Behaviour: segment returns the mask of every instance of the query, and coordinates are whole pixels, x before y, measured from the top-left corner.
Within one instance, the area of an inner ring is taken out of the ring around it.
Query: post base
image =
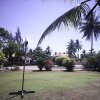
[[[12,92],[8,94],[11,95],[21,95],[21,98],[25,97],[24,96],[24,94],[33,93],[35,93],[35,91],[31,91],[21,90],[22,91]]]

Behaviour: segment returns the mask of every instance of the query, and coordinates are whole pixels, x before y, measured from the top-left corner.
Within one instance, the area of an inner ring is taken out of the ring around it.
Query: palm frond
[[[57,28],[59,29],[62,24],[62,22],[65,26],[69,26],[70,25],[75,27],[75,28],[79,25],[81,21],[83,16],[86,16],[89,10],[89,6],[86,4],[82,4],[80,5],[75,7],[65,13],[54,21],[44,32],[40,38],[38,44],[37,45],[38,47],[40,43],[41,45],[41,43],[46,36],[48,35]]]
[[[95,36],[94,37],[96,41],[100,34],[100,25],[99,16],[95,16],[96,14],[95,13],[91,13],[91,15],[87,18],[86,22],[82,23],[81,27],[78,29],[81,29],[80,33],[81,32],[85,33],[83,35],[83,39],[85,36],[86,40],[90,40],[91,39],[91,35]]]

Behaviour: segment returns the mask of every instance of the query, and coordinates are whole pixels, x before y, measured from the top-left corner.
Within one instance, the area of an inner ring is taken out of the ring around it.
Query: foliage
[[[87,4],[82,2],[80,5],[73,8],[68,11],[62,15],[58,18],[52,23],[51,24],[44,32],[40,38],[37,45],[38,47],[40,43],[41,45],[41,43],[46,36],[48,35],[57,28],[59,29],[62,24],[66,26],[72,26],[76,27],[79,26],[83,18],[84,20],[86,16],[89,11],[90,8],[89,7]]]
[[[79,62],[79,52],[82,48],[81,42],[77,39],[75,43],[76,50],[77,54],[77,58]]]
[[[67,52],[69,56],[69,57],[73,57],[74,56],[76,51],[74,41],[71,39],[68,44],[67,46],[68,52]]]
[[[0,50],[0,68],[3,63],[5,59],[5,57],[4,52],[3,54]]]
[[[60,66],[62,66],[63,59],[67,58],[67,56],[60,56],[55,58],[55,63]]]
[[[82,66],[83,65],[85,69],[94,70],[98,70],[98,54],[94,54],[96,55],[91,55],[93,56],[90,55],[85,58],[83,58],[82,62]]]
[[[24,49],[23,45],[24,47],[21,35],[19,28],[18,28],[16,33],[14,37],[12,34],[13,33],[10,33],[4,29],[2,31],[4,32],[2,33],[6,32],[8,32],[4,34],[6,34],[7,34],[6,39],[5,45],[3,45],[2,50],[3,54],[4,53],[7,60],[8,61],[4,63],[6,64],[3,65],[7,66],[11,65],[9,66],[16,64],[16,65],[20,65],[22,62],[22,56],[24,53]],[[15,56],[14,57],[11,55],[15,54]],[[3,39],[3,36],[2,37]]]
[[[86,40],[91,40],[91,54],[92,56],[93,48],[93,39],[94,37],[96,41],[97,40],[100,34],[100,25],[99,16],[95,16],[97,15],[95,13],[91,13],[91,14],[84,23],[83,21],[82,24],[80,28],[81,29],[80,33],[81,32],[85,33],[83,35],[83,39],[85,36]]]
[[[52,60],[45,60],[44,62],[46,71],[51,71],[52,67],[53,67],[53,63]]]
[[[0,49],[2,49],[5,45],[6,47],[7,42],[9,38],[9,32],[5,29],[1,27],[0,28]]]
[[[74,60],[73,60],[70,58],[67,58],[63,59],[62,65],[67,69],[65,70],[72,71],[73,71],[74,64],[75,64]]]
[[[74,40],[71,39],[68,43],[67,47],[68,51],[67,52],[70,58],[75,58],[76,57],[75,52],[76,54],[76,43],[75,45]]]
[[[39,68],[41,72],[44,67],[45,65],[44,61],[46,60],[42,57],[38,57],[36,60],[38,68]]]
[[[45,58],[46,57],[44,52],[41,47],[37,47],[33,52],[33,59],[35,60],[39,58],[40,57]]]
[[[95,56],[89,56],[87,60],[88,60],[90,68],[91,67],[92,68],[96,68],[97,66],[97,57]]]
[[[88,63],[87,58],[83,58],[81,62],[84,67],[84,68],[88,68],[89,66],[89,61]]]
[[[51,51],[50,46],[47,46],[46,50],[44,51],[46,55],[51,56],[51,53],[52,49]]]
[[[82,46],[79,40],[77,39],[75,42],[72,38],[68,43],[67,47],[68,51],[67,52],[70,58],[76,58],[76,56],[79,61],[79,50],[83,49],[82,48]],[[77,57],[76,55],[77,52]]]

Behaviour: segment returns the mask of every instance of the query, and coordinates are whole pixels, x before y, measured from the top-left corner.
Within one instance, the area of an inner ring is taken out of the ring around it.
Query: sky
[[[57,18],[76,5],[78,5],[79,4],[75,2],[71,3],[72,2],[68,3],[62,2],[62,0],[48,0],[44,2],[41,0],[0,0],[0,27],[2,27],[6,29],[14,35],[18,27],[20,28],[21,34],[24,40],[26,38],[28,41],[28,47],[32,49],[35,49],[40,38],[42,34],[49,25]],[[88,52],[90,49],[90,41],[86,41],[85,38],[82,38],[83,34],[84,33],[80,33],[79,30],[76,30],[72,27],[66,28],[68,27],[60,27],[62,28],[58,31],[57,29],[54,31],[44,39],[41,45],[41,46],[44,50],[47,46],[50,46],[52,50],[53,54],[55,52],[66,52],[66,49],[69,41],[72,39],[74,40],[79,39],[79,40],[83,46],[83,50],[84,49]],[[94,41],[94,47],[95,51],[96,51],[100,50],[100,45],[99,47],[100,39],[99,37],[98,41]]]

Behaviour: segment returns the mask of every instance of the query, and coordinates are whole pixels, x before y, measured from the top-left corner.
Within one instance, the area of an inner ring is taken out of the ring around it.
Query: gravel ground
[[[27,71],[40,70],[37,68],[39,67],[35,65],[33,66],[25,66],[25,70]],[[65,67],[61,66],[62,67],[55,65],[52,69],[52,71],[61,71],[59,70],[63,71],[66,70]],[[75,65],[74,69],[75,71],[79,71],[83,70],[83,66],[81,65]],[[0,71],[5,71],[6,70],[7,72],[7,68],[8,70],[12,68],[13,70],[13,67],[6,67],[8,68],[4,67],[2,68],[0,68]],[[20,70],[24,69],[23,68],[23,66],[19,66]],[[43,70],[45,70],[44,68]]]

